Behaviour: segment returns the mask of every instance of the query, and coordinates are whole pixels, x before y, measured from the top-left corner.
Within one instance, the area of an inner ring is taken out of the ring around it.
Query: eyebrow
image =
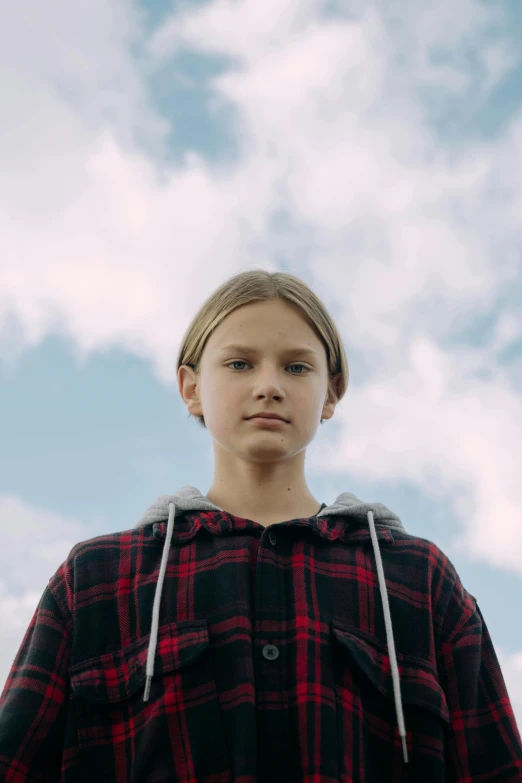
[[[236,352],[246,354],[258,355],[259,351],[252,347],[236,344],[233,344],[222,347],[219,353],[225,353]],[[307,355],[313,358],[318,356],[318,352],[315,350],[308,347],[294,347],[282,351],[283,355],[301,355],[299,356]]]

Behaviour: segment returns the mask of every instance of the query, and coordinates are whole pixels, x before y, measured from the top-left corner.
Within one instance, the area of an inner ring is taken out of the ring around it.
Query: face
[[[236,309],[225,318],[207,340],[203,353],[199,377],[187,366],[180,367],[178,374],[180,392],[191,414],[204,416],[206,425],[216,445],[234,455],[251,461],[268,462],[287,459],[301,452],[313,439],[321,419],[330,419],[336,404],[326,402],[328,387],[328,373],[326,352],[323,344],[296,306],[278,299],[249,304]],[[262,411],[277,413],[289,422],[274,426],[266,426],[247,419]],[[243,350],[228,348],[232,344],[244,346]]]

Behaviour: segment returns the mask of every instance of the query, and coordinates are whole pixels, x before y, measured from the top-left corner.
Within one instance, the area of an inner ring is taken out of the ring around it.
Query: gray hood
[[[327,506],[316,515],[315,529],[321,535],[328,537],[329,530],[317,523],[323,518],[338,515],[346,518],[348,523],[356,521],[358,527],[367,526],[372,540],[383,608],[399,732],[402,742],[404,761],[408,762],[406,743],[406,735],[400,690],[400,682],[397,664],[387,590],[378,540],[383,534],[376,529],[376,522],[380,529],[406,532],[399,517],[384,504],[379,502],[366,503],[357,498],[353,493],[342,492],[331,505]],[[195,487],[186,485],[172,495],[160,495],[148,508],[134,527],[135,529],[169,520],[164,544],[161,565],[155,595],[146,669],[146,680],[144,701],[148,700],[151,679],[154,673],[154,664],[159,623],[159,610],[166,567],[171,545],[175,519],[186,512],[207,511],[226,512],[211,502]]]
[[[186,512],[201,511],[216,511],[223,512],[223,510],[211,502],[195,487],[186,485],[173,495],[160,495],[148,508],[133,528],[138,528],[157,522],[166,522],[169,518],[169,507],[172,502],[174,508],[174,519]],[[368,512],[372,511],[375,522],[392,530],[405,532],[400,518],[384,504],[379,502],[366,503],[360,500],[352,493],[344,492],[339,495],[335,501],[317,514],[317,518],[336,515],[341,515],[351,520],[358,520],[366,524],[368,520]]]

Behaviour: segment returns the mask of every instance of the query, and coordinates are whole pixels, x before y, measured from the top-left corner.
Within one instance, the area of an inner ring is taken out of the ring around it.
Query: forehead
[[[213,348],[219,349],[228,345],[234,345],[249,346],[253,348],[275,341],[287,347],[300,347],[318,350],[322,344],[320,339],[300,309],[295,305],[278,300],[257,302],[242,306],[228,314],[212,333],[209,340]]]

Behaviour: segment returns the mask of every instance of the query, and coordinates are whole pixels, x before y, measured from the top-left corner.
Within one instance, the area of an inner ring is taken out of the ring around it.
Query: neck
[[[317,514],[321,504],[311,493],[304,479],[300,482],[295,477],[279,475],[256,477],[253,481],[244,475],[233,475],[233,478],[215,474],[213,482],[206,495],[209,500],[223,510],[235,516],[253,520],[265,525],[297,518],[307,518]]]

